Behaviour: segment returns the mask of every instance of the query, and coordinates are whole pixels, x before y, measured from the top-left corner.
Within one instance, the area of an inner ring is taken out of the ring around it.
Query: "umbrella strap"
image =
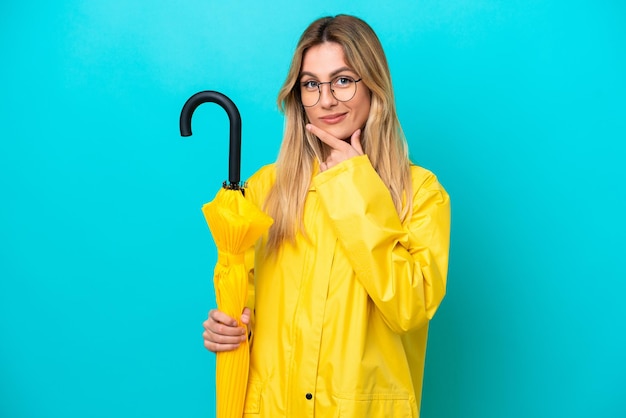
[[[239,265],[244,264],[245,257],[244,253],[235,254],[220,250],[218,250],[218,258],[217,262],[222,265],[226,266]]]

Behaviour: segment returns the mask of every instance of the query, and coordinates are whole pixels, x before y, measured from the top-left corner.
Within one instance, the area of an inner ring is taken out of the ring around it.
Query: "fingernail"
[[[306,127],[307,130],[310,131],[312,130],[312,126],[311,124],[307,124]]]

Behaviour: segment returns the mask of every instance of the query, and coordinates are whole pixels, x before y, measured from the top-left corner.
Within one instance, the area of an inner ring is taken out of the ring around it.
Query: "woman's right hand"
[[[235,319],[218,310],[214,309],[209,312],[207,320],[203,322],[204,331],[203,333],[204,345],[206,349],[214,353],[235,350],[248,338],[247,326],[250,320],[250,309],[245,307],[240,318],[245,327],[239,327]]]

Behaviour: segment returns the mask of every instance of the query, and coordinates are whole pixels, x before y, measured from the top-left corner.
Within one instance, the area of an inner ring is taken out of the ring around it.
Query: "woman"
[[[270,231],[250,251],[251,299],[241,318],[252,332],[237,326],[237,321],[214,309],[204,323],[205,346],[212,352],[232,350],[248,337],[252,338],[249,379],[244,417],[417,417],[419,413],[428,325],[444,295],[448,262],[450,211],[448,195],[431,172],[410,163],[406,144],[396,113],[389,69],[380,42],[370,27],[357,17],[342,15],[315,20],[302,34],[278,100],[286,119],[285,132],[277,162],[258,171],[249,179],[245,197],[275,219]]]

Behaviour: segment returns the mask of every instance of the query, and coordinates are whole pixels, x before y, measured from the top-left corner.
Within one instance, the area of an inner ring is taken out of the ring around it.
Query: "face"
[[[356,83],[356,92],[353,98],[344,102],[339,101],[332,95],[329,84],[323,84],[319,86],[321,93],[318,103],[310,107],[304,107],[309,122],[339,139],[348,140],[356,130],[364,127],[370,111],[370,92],[363,82]],[[303,58],[300,79],[300,86],[307,81],[316,81],[322,83],[329,82],[339,76],[345,76],[357,80],[362,77],[346,64],[342,47],[338,43],[326,42],[308,49]]]

